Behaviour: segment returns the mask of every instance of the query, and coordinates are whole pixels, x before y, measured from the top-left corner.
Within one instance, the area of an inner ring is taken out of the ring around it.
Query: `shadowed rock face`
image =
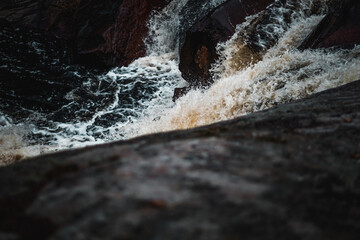
[[[315,30],[306,38],[299,48],[301,49],[314,48],[324,48],[335,47],[340,48],[349,49],[353,48],[356,44],[360,44],[360,2],[356,0],[347,0],[343,1],[337,0],[333,0],[335,1],[330,1],[329,12],[323,20],[319,24]]]
[[[321,239],[327,240],[356,239],[360,236],[360,149],[360,80],[341,87],[320,93],[304,100],[298,101],[229,121],[191,130],[151,135],[127,141],[43,156],[0,168],[0,238],[5,239],[194,239]]]
[[[148,30],[147,25],[149,17],[152,11],[156,9],[158,10],[164,7],[171,0],[124,0],[117,14],[116,15],[115,24],[104,32],[104,37],[106,42],[100,49],[101,53],[103,51],[111,57],[114,58],[109,62],[113,65],[128,65],[134,60],[145,55],[146,51],[144,40],[148,34]]]
[[[36,29],[40,32],[44,32],[62,41],[69,52],[69,62],[73,61],[90,65],[101,66],[105,65],[112,66],[118,66],[127,65],[135,59],[145,54],[145,48],[143,40],[147,35],[147,22],[151,11],[164,7],[169,2],[165,0],[157,0],[153,1],[147,0],[80,0],[49,0],[45,1],[35,0],[29,0],[11,1],[5,0],[0,3],[0,20],[5,20],[10,23],[32,29]]]
[[[186,32],[190,29],[192,25],[202,19],[214,9],[214,5],[209,2],[211,1],[205,0],[188,0],[184,7],[183,8],[180,13],[181,18],[180,16],[179,43],[180,51],[182,46],[184,43],[186,36]],[[223,3],[227,0],[222,0]]]
[[[274,16],[271,9],[278,9],[286,5],[289,11],[279,12],[277,17],[283,18],[284,28],[290,27],[291,20],[291,15],[292,11],[297,11],[301,4],[300,1],[287,0],[273,1],[233,1],[229,0],[202,19],[194,24],[187,32],[185,42],[181,50],[179,67],[185,80],[189,82],[189,87],[175,90],[174,101],[192,88],[207,86],[211,85],[213,81],[211,74],[209,71],[218,58],[216,47],[219,42],[223,42],[229,39],[234,33],[234,26],[243,22],[245,17],[260,12],[245,28],[243,32],[239,32],[236,41],[245,43],[238,55],[242,58],[238,67],[242,68],[261,59],[264,52],[275,44],[282,35],[272,34],[268,34],[263,31],[265,25],[273,22]],[[299,49],[314,48],[322,48],[337,47],[349,49],[360,43],[360,3],[355,0],[328,0],[327,3],[329,10],[327,15],[316,28],[299,47]],[[314,1],[312,7],[304,14],[320,14],[323,3]]]

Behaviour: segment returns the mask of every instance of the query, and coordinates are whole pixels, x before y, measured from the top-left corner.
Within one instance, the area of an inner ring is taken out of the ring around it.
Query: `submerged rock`
[[[180,62],[179,67],[185,80],[189,82],[191,86],[206,86],[211,83],[210,68],[217,58],[216,46],[219,42],[223,42],[229,39],[235,32],[236,25],[242,23],[248,15],[250,16],[265,9],[274,0],[258,1],[244,1],[230,0],[215,9],[202,19],[194,24],[186,33],[186,39],[180,53]]]
[[[105,39],[105,43],[98,50],[102,55],[103,51],[110,57],[109,64],[120,66],[129,64],[134,60],[145,55],[146,49],[144,41],[148,34],[148,30],[147,26],[149,17],[153,10],[158,10],[164,7],[171,0],[124,0],[116,14],[115,23],[105,31],[104,30],[103,36]]]
[[[75,1],[71,0],[50,0],[46,1],[32,0],[21,0],[19,1],[2,1],[0,4],[0,20],[4,20],[13,24],[42,32],[54,37],[62,42],[68,53],[69,60],[94,66],[104,66],[102,65],[119,66],[126,65],[135,59],[144,55],[145,51],[145,47],[143,40],[147,35],[147,21],[150,15],[151,11],[161,8],[166,5],[169,1],[129,0],[106,0],[108,1],[98,0]]]
[[[305,40],[299,47],[299,49],[320,48],[325,48],[334,47],[338,48],[351,49],[356,45],[360,44],[360,2],[356,0],[335,0],[333,1],[329,1],[329,13],[325,17],[314,30]]]
[[[185,42],[181,50],[179,67],[185,80],[189,82],[190,87],[177,90],[174,95],[174,99],[178,98],[181,94],[187,91],[187,89],[208,86],[212,84],[214,80],[211,69],[217,61],[223,61],[224,56],[219,57],[226,41],[231,38],[231,46],[226,45],[227,49],[233,49],[231,53],[226,56],[226,60],[231,62],[231,67],[234,72],[245,68],[261,60],[266,51],[273,47],[291,26],[300,19],[306,17],[323,14],[326,8],[325,1],[310,1],[283,0],[269,1],[233,1],[229,0],[202,19],[194,24],[187,32]],[[234,29],[238,24],[238,30]]]
[[[216,7],[226,0],[217,0],[213,1],[203,0],[188,0],[184,7],[182,9],[180,13],[179,40],[179,47],[180,47],[179,51],[180,51],[182,46],[183,46],[186,36],[186,32],[190,29],[193,24],[199,21],[203,18]],[[216,2],[217,4],[214,3]]]
[[[195,129],[146,136],[131,140],[37,157],[0,169],[0,237],[4,239],[194,239],[309,239],[344,240],[357,239],[360,234],[359,222],[360,218],[360,80],[344,86],[313,95],[309,98],[280,106],[233,120]]]

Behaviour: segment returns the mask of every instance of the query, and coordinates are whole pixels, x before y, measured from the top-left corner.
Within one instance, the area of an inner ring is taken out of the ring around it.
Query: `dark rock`
[[[229,39],[234,34],[236,25],[242,23],[246,17],[264,10],[274,0],[258,1],[244,1],[230,0],[215,9],[201,20],[193,25],[186,34],[186,39],[180,53],[180,62],[179,67],[185,80],[186,80],[193,86],[206,86],[212,83],[209,71],[211,64],[215,63],[218,56],[216,52],[216,46],[219,42],[223,42]]]
[[[124,0],[116,16],[116,20],[114,25],[106,30],[103,35],[106,41],[106,42],[100,49],[99,47],[100,52],[104,52],[113,58],[109,63],[116,65],[128,65],[134,60],[145,55],[146,51],[144,40],[148,34],[148,30],[147,25],[149,17],[152,11],[156,9],[158,10],[164,7],[170,0]]]
[[[112,0],[108,1],[94,0],[81,1],[59,0],[49,0],[45,1],[33,0],[22,0],[20,1],[5,1],[0,8],[0,18],[6,20],[9,24],[22,27],[33,30],[37,30],[40,33],[46,33],[61,42],[63,46],[67,51],[69,62],[73,63],[74,61],[96,66],[102,66],[107,63],[102,62],[98,55],[89,53],[84,59],[82,53],[95,49],[105,42],[102,36],[104,29],[114,22],[115,15],[122,1],[118,1]]]
[[[193,87],[183,87],[181,88],[175,88],[174,90],[174,94],[172,99],[174,103],[178,98],[179,98],[187,94],[192,88]]]
[[[340,0],[330,1],[329,12],[316,28],[305,40],[299,47],[300,50],[306,49],[325,48],[334,47],[338,48],[351,49],[356,45],[360,44],[360,2],[356,0],[346,0],[342,1]]]
[[[3,1],[0,5],[0,20],[5,20],[11,24],[37,30],[40,32],[45,32],[63,42],[63,45],[68,49],[71,60],[89,65],[98,66],[108,65],[109,66],[120,66],[128,64],[133,60],[144,55],[144,45],[143,40],[147,35],[147,21],[152,10],[161,8],[166,5],[168,1],[163,1],[159,0],[155,1],[107,0],[88,0],[84,1],[76,0],[49,0],[45,1],[33,0],[21,0],[19,1]]]
[[[146,136],[131,140],[42,156],[0,168],[0,236],[10,239],[194,239],[281,239],[355,240],[359,238],[360,204],[360,80],[344,86],[313,95],[309,98],[280,106],[233,120],[195,129]]]
[[[184,43],[186,35],[186,32],[190,29],[193,24],[197,22],[203,18],[217,6],[213,6],[215,5],[210,2],[212,1],[204,0],[188,0],[184,7],[182,9],[180,13],[179,45],[180,49],[178,50],[180,50]],[[223,0],[224,3],[225,0]]]
[[[215,47],[220,43],[229,40],[234,34],[236,25],[244,22],[245,17],[253,15],[257,13],[257,15],[250,19],[248,23],[243,30],[239,32],[234,40],[238,46],[238,51],[234,52],[232,64],[233,70],[239,70],[262,59],[263,54],[270,48],[276,44],[289,27],[295,18],[294,13],[304,12],[307,15],[318,14],[323,4],[315,1],[306,9],[302,9],[302,2],[294,0],[262,1],[235,1],[229,0],[192,26],[186,33],[186,39],[180,53],[180,62],[179,67],[183,77],[193,86],[197,87],[211,85],[213,81],[210,71],[211,67],[219,57]]]

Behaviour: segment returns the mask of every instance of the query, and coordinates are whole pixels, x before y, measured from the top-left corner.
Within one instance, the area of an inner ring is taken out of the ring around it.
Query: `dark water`
[[[124,138],[123,126],[129,124],[142,115],[144,110],[154,98],[169,99],[179,75],[176,66],[170,58],[165,58],[162,64],[160,59],[152,58],[146,59],[142,62],[135,63],[127,67],[113,69],[109,71],[92,69],[77,65],[68,65],[66,51],[58,51],[62,48],[54,41],[49,41],[41,35],[34,32],[10,28],[3,26],[0,31],[0,108],[2,129],[26,125],[26,132],[22,137],[30,144],[52,145],[59,149],[109,141]]]

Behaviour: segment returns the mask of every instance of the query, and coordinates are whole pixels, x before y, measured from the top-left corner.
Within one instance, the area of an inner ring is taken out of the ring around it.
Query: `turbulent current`
[[[218,45],[218,52],[221,58],[213,66],[211,71],[216,79],[214,84],[207,89],[193,90],[173,103],[172,98],[174,88],[186,86],[178,67],[178,40],[180,19],[179,15],[187,0],[174,0],[161,12],[154,14],[149,22],[148,56],[138,59],[127,67],[116,68],[103,75],[86,69],[61,66],[68,74],[79,77],[79,82],[67,87],[67,103],[54,112],[31,108],[25,105],[13,106],[7,102],[2,102],[0,110],[0,164],[41,153],[130,138],[144,134],[180,129],[190,128],[233,118],[305,97],[311,94],[360,79],[360,46],[347,50],[297,50],[298,46],[324,16],[325,7],[313,14],[308,13],[313,3],[309,0],[302,0],[296,11],[291,13],[291,21],[285,24],[285,13],[291,11],[291,6],[268,8],[274,16],[271,24],[265,25],[262,30],[267,39],[275,39],[276,43],[268,46],[264,39],[258,38],[258,45],[264,48],[261,56],[251,56],[250,60],[242,37],[246,28],[255,16],[249,16],[244,23],[237,26],[235,35],[228,41]],[[19,44],[25,44],[32,54],[36,54],[45,61],[54,61],[45,56],[45,47],[35,41],[30,43],[23,43],[18,39]],[[0,69],[11,67],[14,72],[22,70],[15,68],[18,60],[9,58],[13,63],[3,64]],[[38,74],[37,70],[32,69],[25,71],[31,75]],[[209,1],[214,6],[224,1]],[[4,31],[0,33],[2,37],[6,34]]]

